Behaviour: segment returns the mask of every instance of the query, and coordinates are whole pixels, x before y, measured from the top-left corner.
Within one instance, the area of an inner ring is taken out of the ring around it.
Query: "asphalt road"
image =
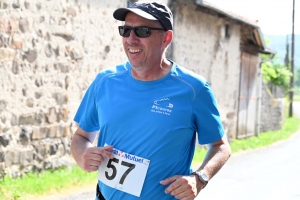
[[[299,132],[286,141],[282,141],[268,147],[257,150],[250,151],[232,156],[218,174],[214,177],[203,191],[198,195],[197,200],[204,199],[209,199],[213,200],[217,199],[228,200],[294,200],[300,200],[300,130]]]
[[[279,142],[270,146],[256,150],[239,153],[232,156],[221,170],[209,183],[205,189],[201,191],[196,200],[249,200],[300,200],[300,131],[299,131],[287,140]],[[92,191],[74,195],[66,198],[61,198],[61,200],[94,200],[94,188]],[[293,105],[295,115],[300,117],[300,102],[294,102]]]

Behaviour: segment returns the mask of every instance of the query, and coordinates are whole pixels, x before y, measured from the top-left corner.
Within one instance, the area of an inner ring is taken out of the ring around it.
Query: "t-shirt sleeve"
[[[211,89],[208,82],[205,82],[203,86],[197,94],[193,105],[194,117],[196,128],[198,135],[198,140],[199,144],[206,144],[218,141],[219,140],[223,137],[224,132],[222,124],[216,102],[215,98]]]
[[[100,78],[101,78],[99,74],[89,87],[86,92],[83,98],[75,115],[74,120],[76,122],[77,122],[80,128],[87,132],[91,132],[98,131],[99,129],[98,113],[97,110],[95,99],[96,92],[95,92]]]

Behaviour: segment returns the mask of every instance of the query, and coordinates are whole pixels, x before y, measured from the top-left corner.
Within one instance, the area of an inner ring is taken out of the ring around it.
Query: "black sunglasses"
[[[145,26],[139,26],[135,27],[127,26],[120,26],[118,27],[119,31],[119,34],[123,37],[129,37],[130,35],[131,30],[134,30],[135,35],[140,38],[144,38],[150,36],[151,32],[150,30],[165,30],[162,28],[156,28]]]

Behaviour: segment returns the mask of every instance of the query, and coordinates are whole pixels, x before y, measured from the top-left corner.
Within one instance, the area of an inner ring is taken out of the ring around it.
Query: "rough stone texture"
[[[262,101],[261,112],[260,131],[263,132],[268,131],[277,130],[281,129],[285,119],[285,99],[283,98],[274,98],[266,84],[263,84],[262,91]]]
[[[55,168],[72,163],[73,161],[70,155],[70,142],[72,134],[77,127],[73,122],[74,114],[88,86],[100,70],[125,61],[126,56],[121,45],[121,40],[116,27],[122,23],[115,20],[112,15],[115,8],[128,5],[125,0],[107,1],[103,0],[89,1],[55,0],[47,1],[25,0],[17,1],[0,1],[0,144],[0,177],[3,172],[11,176],[16,177],[31,170],[39,172],[45,169]]]
[[[173,49],[173,59],[179,64],[201,75],[207,79],[210,84],[213,91],[219,107],[222,121],[225,131],[230,137],[234,137],[236,131],[236,127],[239,86],[240,66],[240,26],[223,18],[218,18],[215,16],[203,13],[196,10],[194,5],[177,2],[177,4],[174,12],[175,22],[174,26],[175,36],[172,47]],[[225,35],[225,25],[229,25],[231,34],[230,37]]]

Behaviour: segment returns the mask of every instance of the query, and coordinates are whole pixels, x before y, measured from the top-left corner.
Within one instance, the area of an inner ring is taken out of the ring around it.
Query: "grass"
[[[70,169],[63,168],[53,171],[45,171],[41,173],[37,174],[30,173],[21,178],[16,179],[5,177],[3,181],[0,181],[0,199],[9,199],[13,200],[22,199],[30,199],[29,196],[41,196],[46,194],[55,192],[59,191],[68,187],[74,187],[78,185],[84,185],[92,182],[93,180],[96,185],[96,180],[97,174],[96,172],[92,173],[87,173],[82,170],[78,167],[74,167]]]
[[[13,200],[34,199],[54,193],[65,191],[69,188],[80,187],[87,185],[95,185],[96,183],[97,172],[89,173],[84,172],[79,167],[75,166],[70,169],[64,168],[54,171],[45,171],[39,174],[30,173],[19,179],[13,179],[6,176],[2,182],[0,179],[0,200]],[[260,148],[281,140],[287,139],[300,128],[300,119],[296,118],[286,118],[285,124],[281,130],[261,133],[258,137],[254,137],[247,139],[239,140],[235,140],[230,143],[233,153],[235,153],[246,150]],[[206,149],[197,147],[195,153],[193,161],[193,165],[201,163],[206,153]]]

